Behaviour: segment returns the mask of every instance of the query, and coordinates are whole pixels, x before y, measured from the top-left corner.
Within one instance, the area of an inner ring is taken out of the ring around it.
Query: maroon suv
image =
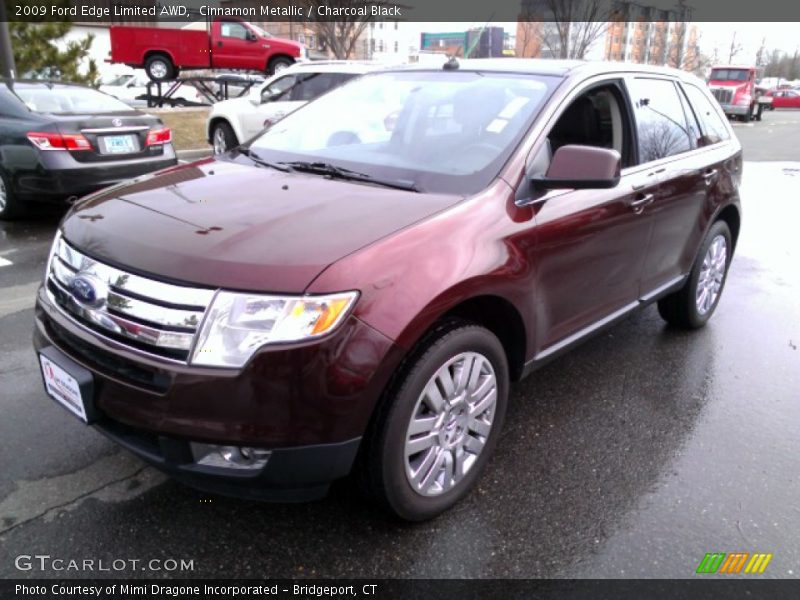
[[[369,490],[392,512],[410,521],[429,518],[451,506],[474,485],[500,436],[511,382],[636,309],[653,302],[670,325],[693,328],[705,325],[717,306],[740,227],[741,148],[719,108],[701,81],[683,72],[641,66],[505,59],[451,63],[444,69],[405,69],[368,74],[306,105],[233,153],[163,171],[96,193],[77,203],[60,225],[37,301],[35,339],[47,392],[76,415],[154,465],[199,488],[255,498],[293,500],[320,497],[332,481],[357,469]]]

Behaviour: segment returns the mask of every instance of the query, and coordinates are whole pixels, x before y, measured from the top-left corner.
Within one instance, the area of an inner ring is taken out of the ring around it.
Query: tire
[[[220,121],[213,126],[211,136],[214,154],[222,154],[239,145],[239,142],[235,133],[229,123],[225,121]]]
[[[270,60],[268,64],[267,75],[273,75],[291,66],[294,62],[291,58],[285,57],[277,57]]]
[[[9,182],[4,173],[0,172],[0,220],[10,221],[18,218],[24,215],[24,208],[16,198],[12,190]]]
[[[463,321],[450,321],[439,325],[419,343],[400,368],[383,399],[362,445],[360,463],[362,482],[369,493],[393,515],[407,521],[421,521],[432,518],[451,507],[468,494],[480,475],[497,443],[506,411],[509,383],[507,358],[500,341],[485,328]],[[434,411],[435,400],[447,396],[448,380],[456,392],[449,395],[453,403],[440,402],[441,411]],[[457,394],[459,376],[466,369],[469,374],[465,391]],[[419,433],[410,431],[413,422]],[[456,472],[457,464],[464,470],[460,473]]]
[[[754,105],[751,104],[748,109],[746,116],[744,117],[744,121],[748,123],[752,122],[753,118],[754,110]]]
[[[716,221],[707,234],[696,258],[688,279],[682,288],[658,301],[658,310],[662,318],[670,325],[684,329],[696,329],[704,326],[714,313],[723,292],[732,255],[732,238],[727,224],[723,221]],[[711,249],[720,239],[724,241],[724,263],[720,266],[714,257],[721,258],[719,246],[715,246],[716,255]],[[707,296],[701,298],[697,291],[702,292],[702,287],[706,287]],[[709,274],[705,272],[705,267],[716,265]],[[703,281],[708,281],[710,286],[703,286]],[[710,288],[711,282],[716,282],[715,288]],[[707,258],[710,262],[706,263]]]
[[[153,81],[164,81],[173,79],[177,76],[177,71],[172,61],[167,55],[158,53],[148,57],[145,62],[145,70],[149,78]]]
[[[762,121],[762,114],[764,109],[764,105],[759,103],[757,106],[757,110],[755,114],[755,119],[758,123]]]

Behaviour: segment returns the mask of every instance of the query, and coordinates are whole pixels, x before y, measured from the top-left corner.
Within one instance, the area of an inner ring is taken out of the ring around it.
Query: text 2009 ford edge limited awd
[[[392,512],[408,520],[428,519],[454,504],[475,484],[501,435],[510,382],[633,310],[654,301],[668,323],[689,328],[704,326],[718,303],[740,227],[741,148],[719,108],[700,81],[682,72],[637,66],[506,59],[451,63],[443,70],[407,69],[368,74],[308,104],[232,154],[162,171],[92,195],[75,205],[59,227],[37,301],[35,339],[47,391],[64,406],[149,462],[198,488],[254,498],[296,500],[322,496],[332,481],[357,470],[370,492]]]

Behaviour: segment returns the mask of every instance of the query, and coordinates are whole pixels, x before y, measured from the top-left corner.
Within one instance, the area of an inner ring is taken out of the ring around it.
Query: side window
[[[295,101],[310,101],[339,85],[341,80],[339,74],[335,73],[314,73],[303,76],[300,82],[292,89],[290,100]]]
[[[618,86],[614,84],[603,84],[593,88],[577,97],[562,113],[548,135],[550,150],[553,154],[562,146],[572,144],[595,146],[617,150],[621,156],[623,167],[632,165],[630,146],[630,120]]]
[[[261,93],[261,103],[289,100],[288,96],[295,84],[297,76],[293,75],[287,75],[278,79],[263,89]]]
[[[691,105],[694,113],[700,123],[702,130],[702,140],[704,144],[713,144],[730,138],[729,132],[718,112],[702,90],[691,84],[682,84]]]
[[[677,89],[672,81],[658,79],[636,78],[629,81],[629,92],[635,112],[637,127],[640,164],[679,154],[692,148],[691,138],[686,119]]]
[[[245,40],[247,39],[247,29],[242,24],[234,22],[221,22],[221,34],[223,37],[227,37]]]

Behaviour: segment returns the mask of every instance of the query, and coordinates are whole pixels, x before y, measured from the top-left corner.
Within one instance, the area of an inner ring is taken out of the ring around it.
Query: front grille
[[[214,294],[214,290],[174,285],[144,277],[115,268],[84,255],[58,236],[55,242],[49,265],[47,288],[53,301],[61,310],[86,327],[138,350],[163,357],[186,362],[204,313]],[[76,277],[90,283],[92,297],[86,298],[76,293]]]
[[[733,96],[733,91],[728,89],[720,88],[715,88],[711,90],[714,96],[720,104],[731,104]]]

